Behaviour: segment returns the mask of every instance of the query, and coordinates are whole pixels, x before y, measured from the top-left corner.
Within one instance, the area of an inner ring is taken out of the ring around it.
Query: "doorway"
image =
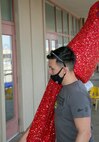
[[[4,80],[5,97],[5,101],[6,123],[6,136],[7,140],[11,139],[13,136],[17,134],[18,130],[18,109],[17,88],[17,69],[16,58],[16,54],[15,37],[15,28],[13,23],[11,22],[4,21],[3,23],[2,21],[2,46],[3,52],[2,50],[3,58],[3,64]]]

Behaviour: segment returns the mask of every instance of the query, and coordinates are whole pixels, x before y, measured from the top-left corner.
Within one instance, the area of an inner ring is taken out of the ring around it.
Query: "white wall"
[[[21,131],[26,129],[29,125],[31,122],[33,118],[34,109],[33,105],[34,101],[33,96],[34,95],[33,90],[33,82],[32,65],[32,57],[31,40],[31,35],[30,18],[30,7],[29,0],[16,0],[15,2],[15,6],[16,30],[16,36],[17,56],[18,74],[18,91],[19,113],[20,127]]]
[[[20,127],[20,131],[24,130],[28,127],[31,122],[33,118],[33,116],[39,104],[42,97],[43,93],[45,89],[45,78],[44,67],[44,35],[43,29],[42,4],[42,0],[16,0],[15,2],[15,6],[16,32],[17,54],[18,74],[18,88],[19,96],[18,94],[19,100],[19,109]]]
[[[43,93],[45,89],[45,72],[44,61],[45,63],[44,55],[45,49],[44,51],[45,46],[44,31],[43,26],[44,28],[44,19],[43,15],[45,15],[41,12],[43,12],[43,7],[42,7],[43,5],[42,0],[30,0],[31,18],[31,31],[32,37],[31,35],[32,45],[32,57],[33,67],[32,65],[33,73],[33,83],[34,99],[34,110],[36,111],[37,108],[39,104],[42,97]]]

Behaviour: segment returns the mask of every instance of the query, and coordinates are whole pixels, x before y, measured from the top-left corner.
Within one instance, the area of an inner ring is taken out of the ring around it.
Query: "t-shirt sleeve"
[[[88,97],[86,96],[88,95],[81,92],[76,94],[74,93],[70,98],[70,102],[69,106],[70,104],[70,109],[74,119],[75,118],[90,117],[91,115],[91,110],[90,101]]]

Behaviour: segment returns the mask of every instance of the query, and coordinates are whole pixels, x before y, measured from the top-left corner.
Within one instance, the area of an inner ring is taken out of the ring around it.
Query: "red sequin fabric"
[[[83,27],[80,31],[69,44],[70,47],[74,52],[77,58],[76,57],[76,62],[74,70],[78,78],[82,80],[84,82],[88,81],[90,78],[95,69],[97,62],[99,62],[99,1],[95,3],[90,9],[88,17]],[[47,87],[43,97],[35,115],[27,138],[27,142],[55,142],[55,137],[54,118],[54,106],[56,99],[56,97],[59,92],[61,88],[61,86],[54,82],[55,81],[50,80]]]
[[[52,80],[50,80],[48,84],[45,92],[41,102],[36,113],[33,121],[27,138],[27,142],[55,142],[55,136],[54,119],[54,107],[56,99],[56,97],[58,94],[61,88],[61,86],[56,83]]]
[[[89,80],[93,73],[95,69],[97,64],[99,61],[99,1],[95,3],[90,9],[88,17],[84,25],[80,31],[69,44],[70,48],[73,50],[75,54],[77,59],[76,60],[75,68],[74,69],[75,73],[79,79],[80,79],[84,82],[87,82]]]

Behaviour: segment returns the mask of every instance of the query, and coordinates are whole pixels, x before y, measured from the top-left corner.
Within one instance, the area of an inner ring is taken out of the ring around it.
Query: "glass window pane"
[[[76,19],[77,18],[73,17],[73,35],[76,35],[77,31],[76,23]]]
[[[63,11],[63,30],[64,34],[67,34],[68,36],[69,32],[69,14],[65,11]]]
[[[64,37],[64,46],[66,46],[67,45],[69,41],[68,37]]]
[[[49,52],[49,40],[46,40],[46,56]]]
[[[78,19],[74,17],[73,19],[73,23],[74,33],[73,32],[74,36],[77,34],[78,30]]]
[[[74,16],[70,15],[70,33],[73,37],[73,17]]]
[[[12,0],[1,0],[1,11],[2,19],[6,21],[13,21],[12,10]]]
[[[56,44],[55,40],[52,40],[51,43],[51,50],[55,50]]]
[[[79,23],[78,25],[79,21],[80,20],[76,19],[76,34],[77,34],[79,30],[78,31],[79,27]]]
[[[5,99],[6,115],[6,121],[7,121],[13,118],[14,116],[14,103],[13,88],[13,78],[12,63],[12,37],[7,35],[2,35],[2,39],[3,53],[3,61],[4,79],[5,95]]]
[[[62,36],[58,36],[58,47],[64,46],[63,45],[63,40]]]
[[[47,31],[54,32],[55,32],[55,17],[54,6],[47,3],[46,2],[45,8],[46,22],[46,27]]]
[[[80,19],[77,19],[77,34],[79,32],[80,28]]]
[[[78,22],[79,20],[75,17],[71,15],[70,16],[70,29],[71,29],[70,33],[73,37],[74,36],[77,34],[79,27]]]
[[[62,33],[62,20],[61,9],[57,8],[56,11],[56,19],[57,31],[58,33]]]

